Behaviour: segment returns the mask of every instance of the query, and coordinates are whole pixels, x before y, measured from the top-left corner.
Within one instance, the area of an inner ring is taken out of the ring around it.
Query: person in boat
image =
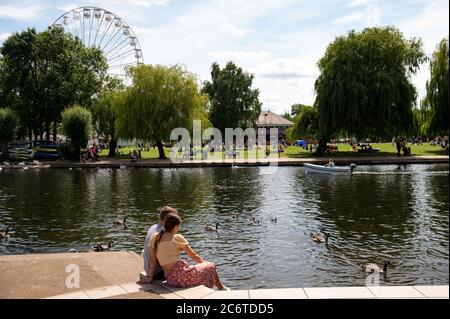
[[[164,220],[164,226],[160,232],[153,235],[150,241],[150,247],[151,263],[149,272],[147,274],[148,278],[146,282],[151,283],[154,277],[157,261],[160,264],[164,271],[165,278],[170,286],[182,288],[192,287],[202,285],[211,288],[216,285],[219,290],[226,289],[221,282],[218,276],[215,263],[211,262],[205,261],[190,247],[189,242],[179,233],[181,220],[177,214],[169,213]],[[178,259],[182,250],[193,260],[198,264],[190,265],[187,261]]]
[[[329,159],[329,161],[326,165],[325,163],[325,167],[335,167],[335,165],[333,161],[331,160],[333,159]]]
[[[144,269],[146,274],[149,274],[151,262],[150,246],[149,246],[152,235],[159,233],[162,229],[164,225],[164,220],[169,213],[178,215],[178,211],[174,208],[169,206],[165,206],[161,208],[159,215],[159,223],[151,226],[148,230],[145,240],[143,258],[144,256]],[[164,271],[158,263],[155,268],[153,278],[159,280],[164,280]],[[145,281],[145,277],[140,279]]]

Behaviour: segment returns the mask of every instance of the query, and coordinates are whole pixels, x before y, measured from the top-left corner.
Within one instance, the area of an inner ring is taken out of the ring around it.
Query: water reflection
[[[9,241],[0,243],[0,254],[12,254],[36,252],[64,252],[71,248],[86,250],[92,243],[115,241],[114,250],[132,250],[140,254],[147,228],[158,220],[157,208],[170,203],[179,210],[183,221],[182,232],[204,258],[215,261],[226,284],[233,288],[299,287],[365,285],[366,275],[359,269],[362,263],[375,262],[381,266],[384,260],[390,260],[393,264],[381,284],[448,284],[449,222],[448,165],[395,165],[386,166],[358,167],[357,173],[351,176],[327,176],[306,174],[301,167],[279,167],[274,174],[266,174],[270,168],[126,169],[1,171],[0,176],[0,226],[9,225],[14,228]],[[328,245],[316,244],[310,240],[309,233],[324,231],[331,235]],[[112,225],[112,220],[128,216],[127,228]],[[221,225],[218,232],[205,232],[205,225],[217,222]],[[260,223],[251,223],[253,217]],[[233,214],[240,214],[237,221]]]

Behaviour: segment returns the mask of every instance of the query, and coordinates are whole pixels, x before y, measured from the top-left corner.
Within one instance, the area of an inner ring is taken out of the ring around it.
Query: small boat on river
[[[329,166],[317,165],[308,163],[304,163],[306,164],[303,164],[305,171],[305,172],[309,173],[330,174],[351,174],[356,167],[355,163],[350,165],[351,166]]]

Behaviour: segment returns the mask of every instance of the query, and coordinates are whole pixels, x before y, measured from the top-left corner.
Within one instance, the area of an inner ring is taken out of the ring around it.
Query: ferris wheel
[[[67,32],[80,39],[83,44],[87,47],[96,47],[102,51],[108,63],[108,74],[124,79],[127,79],[126,67],[131,66],[136,66],[143,63],[143,57],[141,48],[138,40],[131,28],[125,21],[115,14],[103,9],[96,7],[86,6],[73,9],[60,16],[53,24],[53,26],[60,26]]]

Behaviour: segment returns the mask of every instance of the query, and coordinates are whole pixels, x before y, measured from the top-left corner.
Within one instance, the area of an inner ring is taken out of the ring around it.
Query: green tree
[[[18,123],[18,118],[16,113],[12,110],[8,108],[0,108],[0,141],[2,157],[5,160],[8,156],[8,142],[12,141],[15,135]]]
[[[319,129],[319,117],[317,109],[311,106],[306,106],[305,104],[302,108],[299,114],[296,115],[293,121],[294,125],[288,129],[287,133],[289,140],[294,140],[302,138],[308,138],[317,136]]]
[[[12,104],[19,114],[22,126],[28,129],[30,139],[32,131],[42,137],[44,131],[49,138],[51,125],[53,122],[53,137],[56,138],[56,129],[61,120],[60,116],[65,107],[75,104],[90,105],[92,97],[100,91],[107,66],[106,60],[99,49],[84,47],[80,40],[67,33],[60,27],[51,27],[47,30],[38,34],[34,29],[14,34],[6,40],[0,50],[3,56],[2,63],[3,78],[5,91],[13,100]]]
[[[448,122],[449,120],[449,39],[447,38],[442,40],[433,54],[433,56],[430,62],[430,79],[426,85],[427,94],[422,103],[423,110],[428,116],[426,121],[425,128],[428,134],[434,134],[438,135],[443,134],[448,134],[449,130]]]
[[[347,36],[341,36],[328,46],[325,54],[320,60],[318,64],[321,73],[315,84],[315,88],[317,95],[315,104],[318,108],[321,136],[321,142],[318,148],[318,154],[322,155],[327,141],[333,134],[342,132],[359,137],[390,137],[408,132],[413,122],[412,108],[415,104],[417,95],[416,90],[410,80],[411,74],[415,74],[426,58],[422,49],[422,43],[420,39],[414,39],[406,40],[401,32],[392,26],[381,28],[368,28],[360,32],[350,31]]]
[[[252,84],[254,77],[252,74],[245,72],[230,61],[222,70],[217,62],[212,64],[211,81],[205,81],[202,91],[209,96],[211,105],[210,110],[210,119],[213,126],[218,129],[224,134],[226,128],[235,128],[240,127],[244,129],[248,127],[254,127],[257,119],[261,111],[261,104],[259,100],[259,89],[252,89]]]
[[[304,107],[308,107],[308,105],[300,104],[301,103],[296,103],[291,106],[291,115],[294,117],[300,113]]]
[[[285,111],[282,116],[284,118],[290,121],[293,121],[293,117],[290,112],[286,111]]]
[[[92,116],[90,111],[78,105],[75,105],[71,107],[66,109],[62,112],[62,129],[65,135],[71,140],[71,144],[73,149],[74,158],[73,159],[78,161],[80,158],[80,147],[85,148],[87,145],[90,135],[92,132]]]
[[[41,131],[40,124],[41,123],[39,105],[35,97],[38,93],[36,89],[36,78],[34,46],[37,34],[35,29],[28,29],[20,33],[15,33],[4,41],[0,49],[1,63],[1,83],[3,99],[8,99],[12,108],[16,110],[20,120],[21,131],[28,128],[29,138],[31,140],[31,131]]]
[[[118,137],[116,131],[116,115],[119,104],[124,102],[125,92],[118,90],[113,91],[103,91],[93,104],[92,113],[94,121],[94,126],[97,132],[101,135],[105,136],[108,140],[109,146],[109,150],[108,157],[114,157],[117,144]]]
[[[127,89],[123,103],[119,103],[117,109],[117,131],[121,137],[129,139],[137,139],[156,143],[160,159],[166,159],[163,143],[170,140],[170,133],[175,128],[191,128],[193,119],[204,119],[206,115],[206,96],[200,94],[196,77],[179,66],[166,67],[159,65],[141,65],[130,69],[133,85]]]

